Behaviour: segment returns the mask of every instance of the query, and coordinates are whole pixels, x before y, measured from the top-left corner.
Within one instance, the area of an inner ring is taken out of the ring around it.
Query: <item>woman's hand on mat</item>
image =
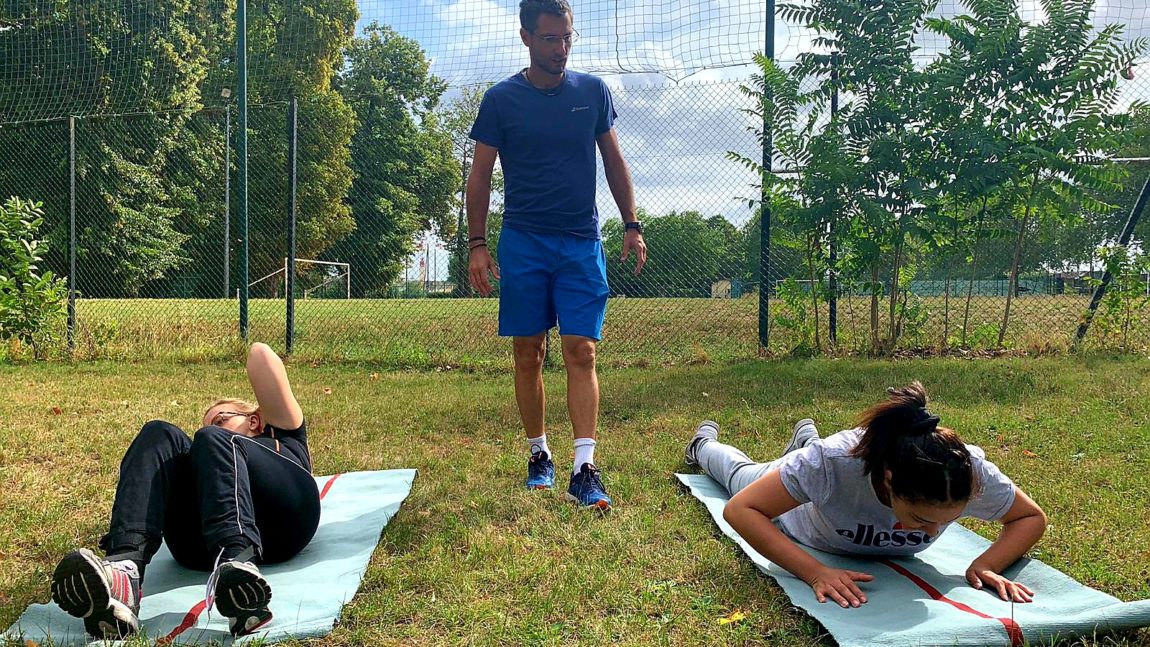
[[[966,571],[966,578],[973,588],[981,590],[985,587],[989,587],[996,591],[1001,599],[1018,603],[1032,603],[1034,592],[1025,585],[1008,579],[975,561]]]
[[[857,586],[856,582],[868,582],[874,580],[873,576],[865,573],[827,567],[823,567],[815,572],[808,582],[820,603],[824,603],[828,598],[833,600],[843,607],[857,607],[867,602],[866,594]]]

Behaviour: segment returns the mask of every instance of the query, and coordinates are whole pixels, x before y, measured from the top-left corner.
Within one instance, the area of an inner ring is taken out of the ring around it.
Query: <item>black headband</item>
[[[907,432],[911,435],[917,435],[931,433],[936,431],[940,418],[930,412],[924,407],[918,407],[909,414]]]

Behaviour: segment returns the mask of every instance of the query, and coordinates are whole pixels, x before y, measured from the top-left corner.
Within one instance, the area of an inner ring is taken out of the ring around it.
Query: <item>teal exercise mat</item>
[[[1035,593],[1034,603],[1014,604],[1000,600],[994,592],[976,590],[966,582],[964,573],[972,560],[989,546],[989,541],[955,523],[931,547],[914,557],[891,559],[859,559],[830,554],[807,548],[808,552],[829,566],[873,574],[874,582],[860,583],[869,600],[859,608],[842,608],[832,602],[819,604],[809,586],[756,552],[723,519],[722,512],[729,498],[723,487],[704,474],[677,474],[678,479],[703,503],[724,534],[736,542],[760,570],[774,578],[793,602],[821,623],[841,647],[949,645],[1015,645],[1047,643],[1056,638],[1090,637],[1098,633],[1150,626],[1150,600],[1126,602],[1085,586],[1042,562],[1024,558],[1005,571],[1005,576],[1027,584]]]
[[[382,532],[409,493],[417,472],[413,469],[359,472],[315,477],[322,496],[320,525],[314,538],[301,553],[287,562],[259,567],[273,589],[273,620],[257,633],[234,640],[235,645],[258,639],[270,642],[292,638],[313,638],[329,634],[343,606],[355,595]],[[166,546],[162,547],[146,570],[140,614],[142,633],[158,644],[233,643],[227,628],[227,619],[203,608],[207,573],[187,570],[176,564]],[[52,604],[30,606],[3,637],[61,646],[116,644],[108,641],[94,641],[85,634],[82,621],[71,617]]]

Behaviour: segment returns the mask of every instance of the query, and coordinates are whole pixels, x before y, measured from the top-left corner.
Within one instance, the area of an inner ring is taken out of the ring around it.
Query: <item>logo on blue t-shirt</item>
[[[836,533],[855,544],[860,546],[884,548],[889,547],[914,546],[929,544],[934,538],[921,531],[907,531],[897,527],[889,531],[875,531],[874,525],[858,523],[856,529],[836,529]]]

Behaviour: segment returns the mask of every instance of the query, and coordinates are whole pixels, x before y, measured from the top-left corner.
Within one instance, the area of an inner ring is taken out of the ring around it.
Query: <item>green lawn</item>
[[[883,395],[884,387],[920,378],[935,397],[933,408],[969,441],[977,444],[1044,507],[1053,523],[1033,554],[1078,579],[1124,600],[1150,598],[1150,366],[1144,357],[913,361],[799,360],[604,370],[599,462],[618,508],[609,517],[577,510],[554,494],[522,491],[526,459],[508,373],[494,371],[388,372],[371,365],[291,363],[289,369],[310,424],[317,473],[408,467],[420,469],[411,496],[382,536],[364,583],[327,645],[460,645],[609,644],[656,645],[829,644],[817,625],[792,608],[776,584],[758,573],[731,542],[719,536],[702,506],[679,489],[671,474],[682,469],[682,445],[700,418],[719,420],[724,435],[756,457],[772,458],[785,443],[793,420],[810,415],[828,432],[847,426],[858,411]],[[27,603],[48,601],[48,578],[58,558],[75,545],[93,547],[107,524],[119,456],[141,423],[158,416],[191,428],[211,398],[247,392],[239,364],[150,362],[0,365],[6,398],[0,399],[0,626],[8,626]],[[550,440],[561,469],[572,459],[559,371],[548,373]],[[1150,645],[1150,630],[1086,644]],[[738,609],[746,619],[722,626],[717,622]]]
[[[298,300],[296,308],[295,356],[310,360],[369,361],[392,367],[483,366],[504,365],[509,359],[509,343],[497,336],[497,301],[493,299],[389,299],[381,300]],[[758,354],[758,299],[753,295],[738,299],[653,299],[613,298],[609,303],[601,347],[603,362],[619,366],[660,365],[750,359]],[[95,299],[78,301],[77,357],[81,359],[223,359],[243,356],[238,333],[238,302],[233,300],[155,299]],[[972,300],[964,345],[962,331],[966,302],[960,298],[926,297],[917,302],[924,317],[920,322],[903,322],[899,348],[915,349],[962,346],[974,349],[996,348],[1005,298],[978,296]],[[1067,350],[1090,297],[1082,295],[1025,295],[1013,301],[1011,323],[1003,345],[1014,350],[1045,353]],[[840,298],[838,313],[838,355],[869,349],[869,298]],[[800,344],[804,329],[815,330],[814,310],[806,303],[806,314],[799,318],[780,301],[771,301],[770,353],[786,356]],[[265,341],[284,350],[286,306],[283,300],[259,299],[250,301],[250,340]],[[1125,345],[1137,353],[1150,347],[1150,307],[1133,317]],[[1091,331],[1087,347],[1113,349],[1122,345],[1121,330],[1102,317]],[[826,348],[828,311],[824,303],[817,314],[821,348]],[[885,336],[889,326],[886,301],[879,304],[879,332]],[[0,349],[0,356],[27,356],[11,345]],[[56,343],[48,354],[62,357],[64,346]]]

